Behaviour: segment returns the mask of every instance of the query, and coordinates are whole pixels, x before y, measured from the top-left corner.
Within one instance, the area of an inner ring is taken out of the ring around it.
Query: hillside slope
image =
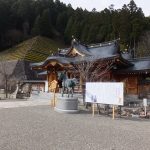
[[[58,48],[64,48],[65,46],[59,42],[46,38],[46,37],[37,36],[33,38],[25,41],[5,51],[0,53],[0,56],[4,58],[6,60],[27,60],[33,62],[39,62],[44,60],[50,55],[58,50]]]

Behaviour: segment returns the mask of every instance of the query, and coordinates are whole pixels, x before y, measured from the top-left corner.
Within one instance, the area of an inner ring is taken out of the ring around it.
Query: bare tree
[[[137,58],[138,57],[145,57],[150,56],[150,31],[146,31],[148,32],[145,32],[143,36],[141,38],[138,44],[136,54],[135,52]]]
[[[5,89],[6,98],[8,98],[8,94],[11,93],[15,91],[17,87],[17,83],[24,79],[25,74],[24,69],[24,63],[19,63],[19,61],[18,60],[14,60],[10,61],[4,59],[6,58],[2,56],[0,56],[0,87]]]
[[[2,84],[6,85],[4,86],[5,90],[6,98],[8,98],[8,84],[10,75],[9,71],[8,67],[9,68],[7,63],[5,59],[3,59],[5,58],[1,56],[0,59],[0,68],[1,80]]]
[[[109,72],[113,65],[114,61],[114,58],[113,60],[111,59],[112,60],[100,59],[94,60],[93,57],[91,57],[88,59],[84,58],[84,60],[78,59],[80,60],[76,63],[72,63],[73,66],[77,72],[79,72],[82,78],[85,82],[102,81],[108,72]]]
[[[115,59],[109,59],[111,60],[106,59],[102,58],[104,59],[96,59],[92,57],[88,58],[82,58],[78,59],[78,62],[76,62],[72,63],[73,66],[78,73],[80,73],[80,75],[82,78],[84,82],[95,82],[99,81],[108,80],[107,76],[109,71],[110,71],[113,66]],[[85,105],[85,93],[84,89],[82,89],[83,91],[83,102]]]

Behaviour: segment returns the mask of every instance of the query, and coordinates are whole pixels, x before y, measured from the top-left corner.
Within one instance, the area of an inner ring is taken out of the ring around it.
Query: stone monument
[[[68,79],[63,75],[61,75],[65,77],[65,80],[62,80],[62,87],[61,94],[58,95],[57,98],[56,104],[54,109],[59,112],[66,113],[77,113],[78,111],[78,98],[73,96],[74,90],[74,86],[76,85],[75,80],[76,79]],[[71,93],[71,98],[70,96]]]

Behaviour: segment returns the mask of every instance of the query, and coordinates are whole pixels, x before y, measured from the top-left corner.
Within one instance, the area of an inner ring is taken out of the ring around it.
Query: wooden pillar
[[[140,93],[140,82],[139,84],[140,78],[138,74],[137,81],[137,94],[139,97]]]
[[[48,88],[47,86],[48,89],[48,93],[49,91],[49,72],[47,70],[47,78],[48,86],[47,84]]]
[[[80,84],[79,90],[81,90],[82,91],[83,79],[80,73],[80,79],[79,83],[80,81],[79,86]]]
[[[73,78],[73,75],[71,71],[70,76],[70,78]]]

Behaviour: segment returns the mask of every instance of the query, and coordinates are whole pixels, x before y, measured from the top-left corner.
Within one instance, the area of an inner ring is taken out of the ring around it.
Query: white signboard
[[[86,85],[86,94],[85,101],[88,102],[95,103],[108,104],[119,105],[123,105],[123,100],[124,102],[123,95],[123,83],[121,82],[87,82]]]
[[[145,106],[146,108],[147,104],[147,99],[145,97],[143,100],[143,106]]]

